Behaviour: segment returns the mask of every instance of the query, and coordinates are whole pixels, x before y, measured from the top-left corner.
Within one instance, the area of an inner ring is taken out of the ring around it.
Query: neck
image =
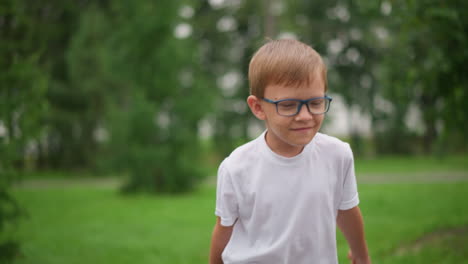
[[[304,146],[294,146],[286,144],[282,144],[274,141],[273,139],[272,141],[272,135],[267,131],[266,135],[265,136],[265,140],[269,148],[275,153],[281,156],[289,158],[296,156],[302,152],[304,148]]]

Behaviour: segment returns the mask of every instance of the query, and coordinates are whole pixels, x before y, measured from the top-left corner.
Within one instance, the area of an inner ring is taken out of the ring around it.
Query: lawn
[[[92,179],[82,180],[75,176],[70,179],[53,176],[48,178],[43,175],[29,180],[30,184],[21,185],[12,192],[29,215],[20,222],[18,232],[22,254],[13,264],[111,263],[194,264],[207,264],[211,233],[214,220],[215,188],[211,181],[193,193],[180,196],[158,195],[139,195],[125,196],[118,193],[116,182],[111,179]],[[441,180],[437,183],[418,180],[414,183],[367,181],[363,178],[359,185],[361,207],[365,220],[367,238],[374,263],[468,263],[468,207],[466,203],[468,192],[467,170],[464,157],[445,160],[390,158],[355,162],[358,174],[394,175],[399,179],[430,173],[446,175],[461,173],[464,178],[458,182]],[[338,238],[340,264],[346,262],[347,245],[339,233]],[[409,173],[404,174],[402,169],[405,165]]]
[[[15,192],[21,204],[26,207],[29,217],[21,224],[20,233],[23,255],[16,263],[52,264],[57,263],[114,263],[205,263],[207,258],[211,227],[214,219],[212,210],[212,190],[200,191],[194,194],[177,197],[162,196],[156,197],[146,195],[130,196],[122,196],[112,189],[100,188],[75,188],[69,187],[57,189],[19,190]]]
[[[175,197],[169,196],[151,196],[147,195],[123,196],[111,188],[99,187],[76,187],[42,188],[21,188],[14,190],[16,196],[29,213],[29,217],[23,220],[19,232],[23,254],[15,263],[53,264],[57,263],[147,263],[188,264],[207,263],[211,231],[214,220],[213,211],[215,191],[213,187],[205,187],[193,194]],[[361,206],[366,222],[367,237],[374,263],[468,263],[468,212],[466,202],[468,191],[468,182],[455,184],[364,184],[360,185]],[[345,263],[344,258],[347,248],[340,235],[339,246],[341,263]]]

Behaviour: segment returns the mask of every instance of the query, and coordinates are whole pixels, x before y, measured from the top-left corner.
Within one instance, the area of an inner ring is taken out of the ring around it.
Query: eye
[[[279,107],[287,109],[285,108],[296,108],[298,103],[294,101],[283,101],[278,104]]]
[[[324,99],[315,99],[317,100],[310,101],[309,104],[311,106],[320,106],[324,104]]]

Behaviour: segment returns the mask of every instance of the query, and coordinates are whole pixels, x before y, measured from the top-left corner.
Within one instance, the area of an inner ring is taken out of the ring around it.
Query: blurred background
[[[44,1],[4,0],[0,4],[0,261],[7,263],[169,263],[207,263],[209,242],[214,221],[215,182],[217,166],[234,148],[259,135],[265,128],[250,112],[245,101],[248,94],[247,70],[251,56],[267,39],[294,38],[311,45],[322,55],[328,67],[329,91],[333,101],[322,131],[350,143],[353,148],[370,250],[375,263],[468,263],[468,209],[464,202],[468,192],[468,71],[468,28],[468,1],[406,0],[383,1],[343,0],[219,0],[141,1],[107,0]],[[345,262],[346,242],[338,236],[340,261]]]

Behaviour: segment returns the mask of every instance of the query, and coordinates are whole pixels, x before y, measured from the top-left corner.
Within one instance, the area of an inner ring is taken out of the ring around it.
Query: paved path
[[[407,175],[401,174],[363,174],[357,175],[357,179],[359,184],[396,184],[400,183],[404,184],[419,183],[439,183],[462,182],[468,182],[468,172],[461,171],[459,172],[434,172],[416,173],[412,173]]]

